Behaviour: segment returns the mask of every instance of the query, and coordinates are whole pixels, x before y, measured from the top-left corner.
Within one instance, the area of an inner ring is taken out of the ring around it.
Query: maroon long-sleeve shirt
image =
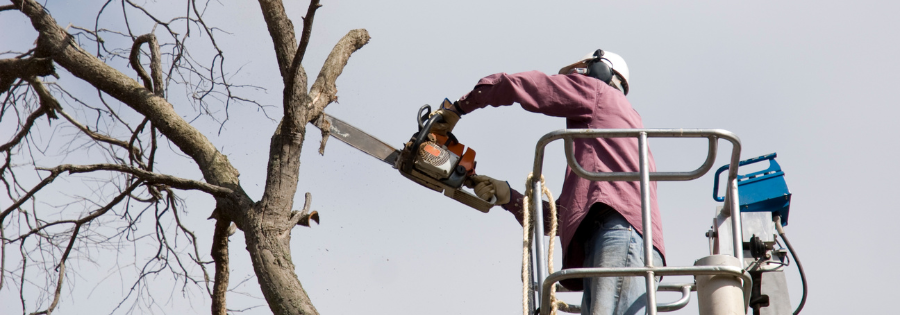
[[[643,128],[641,118],[622,93],[599,80],[579,74],[563,75],[549,75],[536,71],[514,74],[499,73],[482,78],[473,90],[459,99],[459,107],[465,114],[489,105],[496,107],[518,103],[527,111],[566,118],[568,129],[614,129]],[[569,248],[577,229],[593,204],[604,203],[619,213],[643,235],[642,224],[640,182],[609,182],[593,182],[580,177],[567,167],[562,190],[558,202],[561,207],[559,213],[560,238],[562,243],[564,268],[574,268],[583,266],[583,248]],[[638,172],[640,168],[637,138],[592,138],[574,140],[574,157],[586,170],[594,172]],[[657,203],[656,182],[650,182],[650,198],[654,247],[664,256],[665,255],[661,220]],[[503,207],[513,213],[521,223],[522,202],[520,193],[512,192],[511,202]],[[651,171],[655,171],[655,164],[651,153],[649,162]]]

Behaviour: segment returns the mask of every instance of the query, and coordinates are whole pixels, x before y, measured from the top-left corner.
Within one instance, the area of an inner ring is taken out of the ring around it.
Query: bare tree
[[[0,267],[0,293],[10,286],[17,288],[24,313],[51,314],[57,306],[68,278],[67,263],[76,254],[88,255],[92,248],[107,247],[144,238],[152,239],[157,247],[155,256],[134,263],[141,268],[127,296],[146,294],[147,283],[154,275],[169,274],[187,286],[199,287],[212,298],[212,314],[227,314],[225,296],[228,286],[228,236],[241,229],[262,292],[273,314],[318,314],[295,274],[289,247],[292,228],[318,220],[317,212],[310,212],[311,195],[307,194],[303,211],[292,210],[299,178],[300,156],[309,122],[316,123],[325,107],[337,99],[335,82],[353,53],[367,43],[370,35],[363,29],[352,30],[336,43],[310,88],[303,62],[319,1],[312,0],[303,19],[302,32],[298,43],[292,22],[280,0],[258,0],[272,41],[283,84],[283,116],[271,139],[264,192],[260,200],[253,200],[242,188],[238,171],[201,130],[183,117],[187,113],[217,122],[221,126],[229,121],[228,108],[232,105],[267,107],[240,94],[255,87],[232,82],[224,65],[226,56],[215,40],[224,31],[206,23],[204,16],[208,2],[188,0],[182,8],[150,9],[130,0],[106,1],[96,14],[94,26],[59,25],[48,10],[35,0],[11,0],[12,5],[0,5],[0,17],[22,13],[38,33],[34,47],[15,47],[0,56],[0,124],[13,131],[2,136],[0,176],[10,203],[0,208],[2,263]],[[211,218],[216,220],[214,231],[195,231],[183,222],[184,204],[175,192],[194,189],[216,198]],[[168,148],[181,155],[164,157],[190,159],[201,172],[203,180],[192,180],[159,171],[163,151]],[[72,91],[73,86],[87,83],[97,92],[90,98]],[[213,239],[209,257],[201,254],[197,238]],[[67,192],[60,180],[82,184],[87,192]],[[28,285],[43,288],[45,293],[27,298],[22,292]],[[211,53],[199,55],[193,46],[205,44]],[[186,97],[168,97],[176,87],[184,89]],[[135,310],[124,299],[116,310]],[[134,33],[149,26],[153,29],[144,35]],[[36,271],[44,276],[43,280],[28,276]],[[133,70],[141,82],[126,73]],[[214,264],[212,278],[206,268]]]

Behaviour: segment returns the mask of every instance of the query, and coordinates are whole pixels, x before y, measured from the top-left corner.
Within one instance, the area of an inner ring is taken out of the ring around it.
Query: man
[[[614,53],[597,50],[559,71],[559,75],[549,75],[536,71],[513,74],[499,73],[482,78],[471,92],[466,94],[451,108],[441,108],[447,122],[436,127],[435,131],[444,132],[452,129],[459,117],[489,105],[496,107],[518,103],[527,111],[565,118],[569,129],[644,128],[641,119],[625,97],[629,90],[629,72],[623,59]],[[592,182],[578,176],[567,167],[563,188],[558,200],[560,235],[563,251],[563,268],[594,267],[644,267],[640,183],[636,182]],[[604,277],[562,282],[567,288],[584,291],[582,303],[582,314],[635,314],[646,305],[644,277]],[[596,172],[638,172],[640,168],[637,138],[597,138],[593,139],[575,139],[574,144],[574,157],[586,170]],[[485,176],[474,176],[476,195],[487,200],[494,196],[498,199],[497,204],[514,214],[518,221],[522,221],[522,195],[509,187],[508,183]],[[650,182],[650,195],[654,241],[654,266],[663,266],[664,247],[662,229],[656,197],[656,182]],[[651,154],[649,163],[651,172],[656,170]]]

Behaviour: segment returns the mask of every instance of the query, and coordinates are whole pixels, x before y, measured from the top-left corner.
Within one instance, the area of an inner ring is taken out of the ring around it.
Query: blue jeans
[[[602,222],[597,222],[595,228],[590,237],[585,243],[585,258],[584,267],[644,267],[643,238],[621,215],[614,213]],[[644,277],[600,277],[600,278],[583,278],[584,289],[581,309],[581,315],[602,315],[645,314],[643,310],[646,306],[646,285]],[[654,266],[662,266],[663,262],[659,252],[654,248]],[[657,284],[660,277],[656,277]]]

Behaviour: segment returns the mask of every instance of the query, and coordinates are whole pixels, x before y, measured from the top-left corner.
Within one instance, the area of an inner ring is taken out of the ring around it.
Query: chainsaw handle
[[[414,143],[413,148],[416,149],[425,141],[430,133],[431,128],[435,122],[439,121],[443,121],[443,117],[440,113],[436,113],[430,117],[425,121],[417,135],[416,140]],[[430,111],[430,106],[426,108]]]
[[[419,110],[417,116],[418,127],[420,132],[423,130],[424,126],[424,121],[427,120],[431,113],[431,109],[430,105],[426,104],[419,108]]]
[[[423,124],[421,120],[424,117],[420,117],[419,121],[420,125],[420,131],[416,134],[416,138],[411,148],[411,152],[416,152],[422,143],[425,142],[433,124],[439,119],[443,121],[442,114],[436,113],[428,118]],[[404,171],[408,172],[411,170],[415,160],[416,154],[409,154],[406,161],[404,161]],[[419,109],[420,114],[425,110],[430,113],[430,106],[426,105]]]

